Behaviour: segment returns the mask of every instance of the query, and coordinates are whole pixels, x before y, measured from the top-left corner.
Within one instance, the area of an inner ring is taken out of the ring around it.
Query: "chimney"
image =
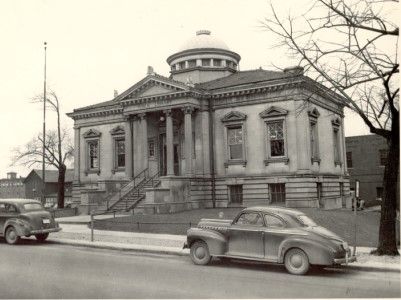
[[[154,73],[153,67],[152,66],[148,66],[147,71],[147,75],[153,75]]]
[[[284,69],[284,73],[287,73],[295,75],[303,75],[304,71],[304,68],[301,66],[295,66],[291,67],[288,67]]]
[[[115,99],[118,95],[118,91],[116,90],[114,90],[114,97]]]

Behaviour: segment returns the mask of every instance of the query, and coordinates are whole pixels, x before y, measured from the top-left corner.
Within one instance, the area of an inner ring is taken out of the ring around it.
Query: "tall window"
[[[229,186],[230,198],[230,203],[237,204],[242,204],[243,200],[243,186],[241,185],[231,185]]]
[[[99,156],[98,141],[90,141],[88,142],[89,156],[89,168],[91,169],[95,169],[99,168]]]
[[[153,139],[149,139],[148,144],[148,155],[149,159],[153,159],[155,156],[155,140]]]
[[[270,202],[273,203],[285,203],[285,184],[281,183],[277,184],[269,184]]]
[[[383,199],[383,187],[376,187],[376,199],[380,201]]]
[[[388,152],[388,150],[386,149],[380,149],[379,152],[379,158],[380,164],[381,166],[385,166],[387,162]]]
[[[285,156],[284,139],[283,120],[273,122],[267,124],[268,128],[268,140],[270,151],[271,158],[272,157],[276,157]]]
[[[229,155],[229,159],[242,159],[243,157],[243,135],[242,126],[238,126],[236,127],[232,127],[227,129],[228,147]]]
[[[353,152],[346,152],[347,166],[349,168],[353,168],[352,153]]]
[[[336,118],[332,120],[333,137],[332,136],[333,142],[333,146],[334,164],[336,165],[340,165],[342,164],[341,157],[340,135],[340,128],[341,122],[339,118]]]
[[[316,162],[320,163],[319,143],[318,138],[318,119],[320,115],[320,114],[316,108],[314,108],[308,111],[308,112],[310,127],[310,139],[311,159],[312,163]]]
[[[179,66],[180,70],[187,68],[186,67],[185,61],[181,62],[180,61]]]
[[[125,140],[123,139],[116,139],[115,142],[115,152],[116,156],[115,158],[116,162],[115,165],[117,168],[121,168],[125,167]]]

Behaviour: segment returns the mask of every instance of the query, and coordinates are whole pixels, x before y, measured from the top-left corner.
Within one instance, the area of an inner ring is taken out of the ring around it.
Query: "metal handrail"
[[[141,188],[146,184],[151,181],[152,182],[152,186],[154,186],[154,181],[156,177],[159,177],[160,171],[156,172],[153,176],[149,177],[149,168],[147,168],[142,171],[136,176],[135,177],[133,181],[137,178],[144,174],[144,178],[137,184],[132,188],[132,190],[121,197],[121,192],[119,198],[114,204],[107,208],[107,210],[114,207],[118,203],[125,198],[125,211],[127,211],[133,208],[143,199],[143,194],[141,197],[140,194]],[[128,204],[128,200],[126,197],[129,195],[133,195],[135,194],[135,192],[138,199],[133,205],[129,206]]]

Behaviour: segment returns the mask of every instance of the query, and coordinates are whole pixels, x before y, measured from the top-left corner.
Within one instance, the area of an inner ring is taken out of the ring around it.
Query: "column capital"
[[[132,115],[124,115],[123,117],[125,122],[130,122],[132,119]]]
[[[163,112],[166,116],[167,117],[171,117],[172,115],[172,110],[170,109],[166,109],[168,110],[163,110]]]
[[[193,106],[186,106],[180,109],[185,113],[183,114],[192,114],[195,109]]]
[[[142,120],[146,119],[146,115],[147,115],[145,111],[144,113],[140,113],[137,115],[140,120]]]

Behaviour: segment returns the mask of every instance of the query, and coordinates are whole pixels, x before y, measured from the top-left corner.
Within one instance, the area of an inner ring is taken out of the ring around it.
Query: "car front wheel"
[[[208,245],[203,241],[195,241],[191,246],[190,251],[190,255],[193,262],[198,265],[204,265],[208,264],[211,259],[211,256],[209,252]]]
[[[13,227],[11,226],[7,228],[5,235],[5,239],[8,244],[15,244],[19,242],[20,238],[17,233],[16,229]]]
[[[307,273],[309,269],[310,266],[308,257],[304,251],[298,248],[295,248],[291,249],[286,253],[284,263],[286,268],[289,273],[296,275],[303,275]]]
[[[44,233],[42,234],[36,234],[35,237],[37,240],[37,241],[41,242],[45,241],[48,237],[49,233]]]

